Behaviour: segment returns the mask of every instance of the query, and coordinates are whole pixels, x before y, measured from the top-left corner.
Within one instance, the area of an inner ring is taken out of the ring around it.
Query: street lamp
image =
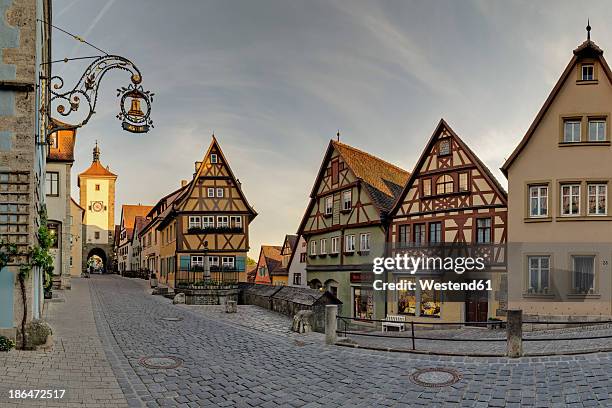
[[[77,83],[71,90],[63,91],[64,81],[60,76],[52,76],[47,85],[47,90],[50,96],[49,103],[43,108],[48,120],[47,136],[59,130],[79,128],[85,125],[95,112],[98,95],[98,90],[101,80],[108,71],[116,69],[127,71],[131,74],[131,82],[128,86],[117,89],[117,96],[121,96],[120,101],[120,111],[116,117],[122,121],[122,129],[134,133],[144,133],[154,126],[150,117],[152,100],[154,94],[144,89],[141,84],[142,78],[140,71],[129,59],[116,55],[104,55],[96,58],[86,69]],[[80,116],[81,120],[71,124],[56,120],[52,116],[53,109],[64,118],[75,117],[83,106],[85,110],[84,117]],[[52,62],[68,62],[69,58]],[[125,109],[128,99],[130,103],[130,109]],[[145,111],[141,110],[144,105]]]

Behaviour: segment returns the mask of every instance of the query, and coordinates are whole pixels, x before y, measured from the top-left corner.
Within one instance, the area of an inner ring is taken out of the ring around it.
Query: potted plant
[[[16,343],[12,340],[6,337],[2,336],[0,336],[0,352],[7,352],[14,348]]]
[[[157,278],[156,273],[152,272],[150,276],[150,286],[151,288],[155,288],[158,286],[158,282]]]

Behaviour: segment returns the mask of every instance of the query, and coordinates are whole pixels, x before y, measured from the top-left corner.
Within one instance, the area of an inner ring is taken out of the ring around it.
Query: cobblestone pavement
[[[120,382],[128,398],[134,405],[139,401],[148,406],[314,407],[431,406],[542,406],[612,406],[612,354],[604,353],[574,356],[537,357],[516,359],[427,356],[352,349],[313,343],[298,345],[291,337],[245,327],[217,313],[204,313],[173,305],[166,299],[146,294],[142,283],[114,276],[104,276],[91,278],[95,310],[99,310],[99,330],[104,339],[107,333],[113,341],[104,341],[112,356],[111,365],[119,367]],[[460,381],[450,387],[430,388],[412,383],[409,377],[416,369],[442,367],[456,369],[463,376]],[[181,367],[167,370],[146,368],[138,363],[143,356],[175,356],[185,361]],[[180,317],[181,321],[165,321],[161,317]]]
[[[53,328],[55,344],[50,351],[12,351],[8,353],[0,353],[0,407],[26,406],[31,407],[41,406],[56,407],[128,407],[127,403],[105,355],[105,351],[99,338],[94,320],[87,279],[73,279],[73,289],[67,293],[66,301],[62,303],[47,303],[45,309],[45,318]],[[62,400],[27,400],[9,399],[9,390],[66,390]]]
[[[503,356],[506,351],[506,331],[475,327],[466,327],[459,329],[448,330],[425,328],[415,328],[415,349],[420,351],[456,354]],[[582,352],[607,351],[612,350],[612,329],[609,324],[548,330],[541,330],[529,332],[523,332],[523,348],[525,355],[536,356]],[[383,333],[379,328],[373,329],[349,323],[346,336],[346,342],[357,346],[404,351],[411,351],[413,347],[410,330],[402,332],[390,331]],[[339,321],[339,330],[344,331],[344,321]],[[368,334],[385,337],[363,336],[358,333]],[[549,341],[529,341],[529,339],[546,339]],[[436,339],[447,339],[463,341],[445,341]]]

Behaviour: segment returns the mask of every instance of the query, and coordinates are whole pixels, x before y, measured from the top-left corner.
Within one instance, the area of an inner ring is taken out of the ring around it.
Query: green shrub
[[[0,352],[7,352],[14,348],[16,343],[12,340],[6,337],[2,336],[0,336]]]

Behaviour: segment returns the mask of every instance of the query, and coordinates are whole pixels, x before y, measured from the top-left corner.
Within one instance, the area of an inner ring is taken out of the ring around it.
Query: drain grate
[[[181,321],[184,319],[181,317],[162,317],[161,320],[176,322],[177,321]]]
[[[183,360],[179,358],[171,356],[150,356],[146,357],[142,357],[139,361],[139,364],[147,368],[154,369],[172,369],[180,367],[183,363]]]
[[[409,376],[410,381],[418,385],[426,387],[445,387],[456,383],[462,379],[462,375],[456,370],[448,368],[427,368],[423,369],[418,369]]]

